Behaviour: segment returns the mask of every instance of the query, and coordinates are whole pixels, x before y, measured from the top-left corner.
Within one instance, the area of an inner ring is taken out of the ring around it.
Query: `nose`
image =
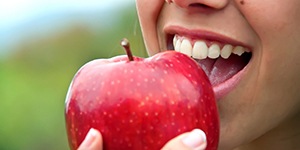
[[[180,7],[185,9],[188,8],[198,8],[196,7],[203,8],[220,9],[224,8],[229,2],[229,0],[165,0],[169,3],[173,3]]]

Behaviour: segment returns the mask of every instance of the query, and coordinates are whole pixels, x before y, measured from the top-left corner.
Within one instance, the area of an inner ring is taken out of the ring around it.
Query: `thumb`
[[[95,130],[96,129],[91,128],[86,136],[84,140],[81,144],[77,150],[102,150],[103,140],[102,142],[102,137],[99,131]]]
[[[164,146],[162,150],[203,150],[205,149],[207,145],[206,136],[204,132],[202,130],[198,129],[194,129],[194,130],[190,132],[184,133],[176,137],[170,141]]]

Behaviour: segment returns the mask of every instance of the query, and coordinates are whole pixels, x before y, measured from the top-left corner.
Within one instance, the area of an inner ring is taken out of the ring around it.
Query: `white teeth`
[[[236,46],[233,50],[233,53],[240,56],[244,53],[245,53],[245,48],[240,46]]]
[[[221,51],[221,57],[225,59],[229,58],[232,52],[233,48],[233,46],[228,44],[224,46]]]
[[[173,39],[173,45],[175,46],[178,40],[178,38],[176,34]]]
[[[220,47],[217,43],[213,43],[210,47],[208,47],[205,41],[201,40],[195,41],[194,45],[189,39],[184,37],[180,37],[176,34],[173,39],[173,43],[175,51],[180,52],[187,55],[187,56],[202,60],[202,59],[206,59],[207,57],[211,59],[216,59],[220,57],[227,59],[231,56],[232,53],[240,56],[244,53],[246,52],[250,52],[248,49],[241,46],[237,46],[235,47],[229,44],[224,45],[222,49]]]
[[[182,53],[187,55],[191,57],[192,55],[192,50],[193,48],[189,40],[185,39],[184,39],[181,44],[180,51]]]
[[[208,50],[208,57],[212,59],[215,59],[219,57],[221,52],[219,45],[215,44],[214,44],[210,46]]]
[[[205,42],[203,41],[199,41],[195,42],[194,46],[192,52],[193,50],[192,54],[193,58],[199,59],[203,59],[207,58],[208,54],[208,48]]]
[[[181,46],[181,40],[177,40],[177,41],[175,45],[175,51],[180,52]]]

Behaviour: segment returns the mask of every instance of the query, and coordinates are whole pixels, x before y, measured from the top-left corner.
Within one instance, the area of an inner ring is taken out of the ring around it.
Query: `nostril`
[[[193,3],[188,6],[193,7],[199,7],[204,8],[208,8],[210,7],[204,4],[198,3]]]
[[[190,11],[205,13],[207,14],[212,12],[214,9],[215,11],[214,7],[212,7],[208,5],[206,5],[202,3],[192,3],[188,5]]]
[[[202,11],[203,10],[220,10],[227,6],[228,3],[229,5],[230,0],[172,0],[174,5],[176,5],[182,8],[187,9],[191,8],[193,10],[197,10],[197,9]]]

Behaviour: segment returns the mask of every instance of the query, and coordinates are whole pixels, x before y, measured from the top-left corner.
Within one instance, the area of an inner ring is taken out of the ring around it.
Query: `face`
[[[279,0],[268,1],[256,0],[174,0],[170,5],[162,0],[136,0],[138,12],[146,47],[150,56],[162,51],[175,49],[196,59],[205,70],[211,80],[218,102],[221,124],[220,149],[231,149],[250,142],[260,137],[264,134],[271,131],[298,112],[300,107],[300,65],[300,27],[300,0],[294,0],[285,1]]]

